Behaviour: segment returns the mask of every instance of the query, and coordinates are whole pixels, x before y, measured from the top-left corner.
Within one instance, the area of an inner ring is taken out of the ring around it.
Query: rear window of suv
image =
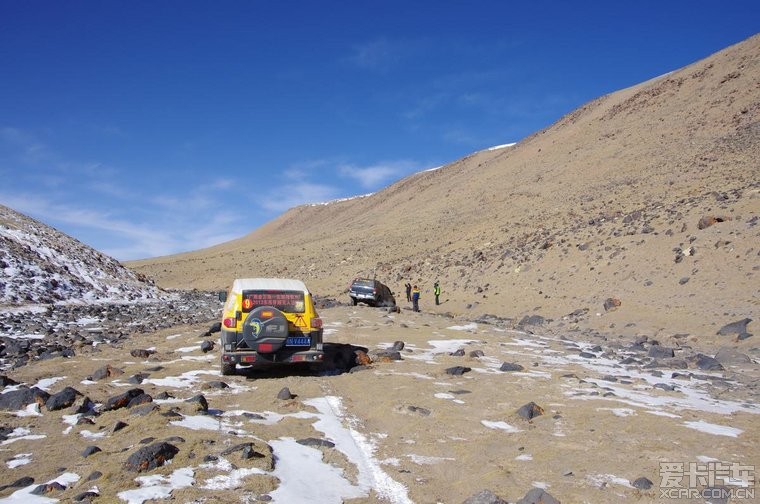
[[[260,306],[271,306],[281,311],[291,313],[304,313],[305,309],[304,292],[300,291],[272,290],[244,290],[242,293],[242,311],[246,313]]]
[[[374,288],[374,280],[368,280],[358,279],[353,282],[353,286],[356,287],[365,287]]]

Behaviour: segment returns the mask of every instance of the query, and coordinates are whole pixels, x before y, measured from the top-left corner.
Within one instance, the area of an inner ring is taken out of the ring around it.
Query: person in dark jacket
[[[439,297],[441,293],[440,283],[437,280],[434,284],[434,288],[435,304],[437,305],[441,304],[439,302]]]
[[[411,293],[413,306],[413,311],[417,312],[421,311],[419,309],[419,305],[420,291],[417,285],[416,284],[413,288]]]
[[[408,303],[409,302],[411,302],[411,296],[412,286],[411,284],[407,282],[405,285],[406,291],[406,295]]]

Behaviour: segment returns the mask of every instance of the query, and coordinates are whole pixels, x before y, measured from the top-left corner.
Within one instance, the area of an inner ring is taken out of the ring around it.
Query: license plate
[[[288,346],[311,346],[311,337],[287,337],[285,345]]]

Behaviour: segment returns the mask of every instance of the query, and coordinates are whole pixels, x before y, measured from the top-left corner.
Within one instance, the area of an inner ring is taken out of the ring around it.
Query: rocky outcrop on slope
[[[126,268],[117,261],[42,223],[0,205],[0,307],[30,304],[109,300],[114,301],[129,301],[159,299],[163,292],[149,279]]]

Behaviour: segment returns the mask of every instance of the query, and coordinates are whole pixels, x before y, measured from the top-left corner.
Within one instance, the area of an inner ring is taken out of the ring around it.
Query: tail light
[[[315,317],[311,319],[311,328],[315,329],[319,329],[323,327],[323,323],[321,318],[317,317]]]
[[[223,319],[223,326],[227,328],[235,328],[236,326],[236,318],[232,317],[228,317]]]

